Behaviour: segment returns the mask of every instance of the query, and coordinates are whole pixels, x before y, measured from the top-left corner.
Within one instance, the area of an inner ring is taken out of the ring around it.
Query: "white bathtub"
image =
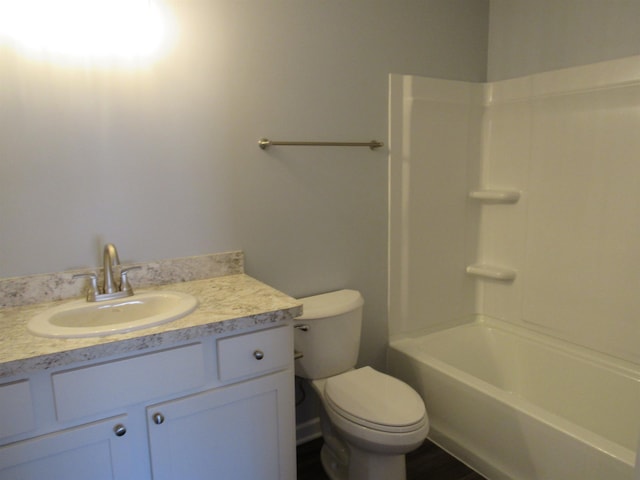
[[[533,332],[481,317],[475,322],[422,336],[392,340],[389,351],[389,372],[411,384],[424,397],[431,424],[429,438],[489,479],[572,480],[632,480],[640,425],[640,368]]]

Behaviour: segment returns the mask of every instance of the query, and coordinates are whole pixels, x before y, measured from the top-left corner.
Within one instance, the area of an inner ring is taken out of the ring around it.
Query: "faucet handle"
[[[74,274],[71,279],[85,278],[89,278],[90,284],[89,288],[87,290],[86,294],[86,298],[88,302],[95,302],[96,298],[99,293],[97,283],[97,275],[94,273],[83,273],[79,274]]]
[[[123,268],[120,271],[120,291],[128,293],[128,295],[134,295],[133,290],[129,282],[127,274],[132,270],[136,270],[141,269],[141,266],[133,266],[129,267]]]

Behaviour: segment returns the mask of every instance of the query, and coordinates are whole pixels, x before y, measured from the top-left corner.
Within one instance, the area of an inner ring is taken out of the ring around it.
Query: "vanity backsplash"
[[[244,255],[242,251],[228,252],[143,263],[127,264],[122,266],[140,266],[141,268],[130,272],[129,279],[134,288],[138,288],[191,281],[236,274],[244,273]],[[80,297],[84,296],[87,286],[86,281],[71,278],[78,273],[95,273],[102,274],[102,268],[96,267],[66,271],[57,273],[33,275],[24,277],[0,278],[0,308],[21,306]]]

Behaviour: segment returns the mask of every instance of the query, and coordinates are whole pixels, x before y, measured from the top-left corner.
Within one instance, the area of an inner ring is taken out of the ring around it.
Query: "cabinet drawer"
[[[65,421],[112,410],[156,398],[180,392],[203,385],[205,381],[204,356],[202,344],[199,343],[162,351],[58,373],[52,376],[56,408],[56,414],[59,421]]]
[[[293,360],[293,343],[292,330],[290,326],[284,326],[271,329],[224,338],[217,340],[218,370],[220,380],[226,381],[242,377],[257,375],[281,368],[286,368]]]
[[[34,412],[29,382],[27,379],[22,381],[14,382],[0,385],[0,438],[5,438],[14,435],[27,432],[35,428]]]

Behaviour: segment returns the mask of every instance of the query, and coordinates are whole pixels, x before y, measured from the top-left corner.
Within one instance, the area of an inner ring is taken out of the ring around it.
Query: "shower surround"
[[[390,330],[392,342],[484,318],[492,318],[577,347],[603,355],[633,371],[636,385],[640,385],[640,245],[640,190],[637,186],[640,175],[640,57],[633,57],[486,84],[479,84],[397,75],[390,77]],[[640,412],[627,412],[636,431],[640,429]],[[640,405],[640,388],[636,389],[635,405]],[[603,395],[617,396],[617,392],[603,391]]]

